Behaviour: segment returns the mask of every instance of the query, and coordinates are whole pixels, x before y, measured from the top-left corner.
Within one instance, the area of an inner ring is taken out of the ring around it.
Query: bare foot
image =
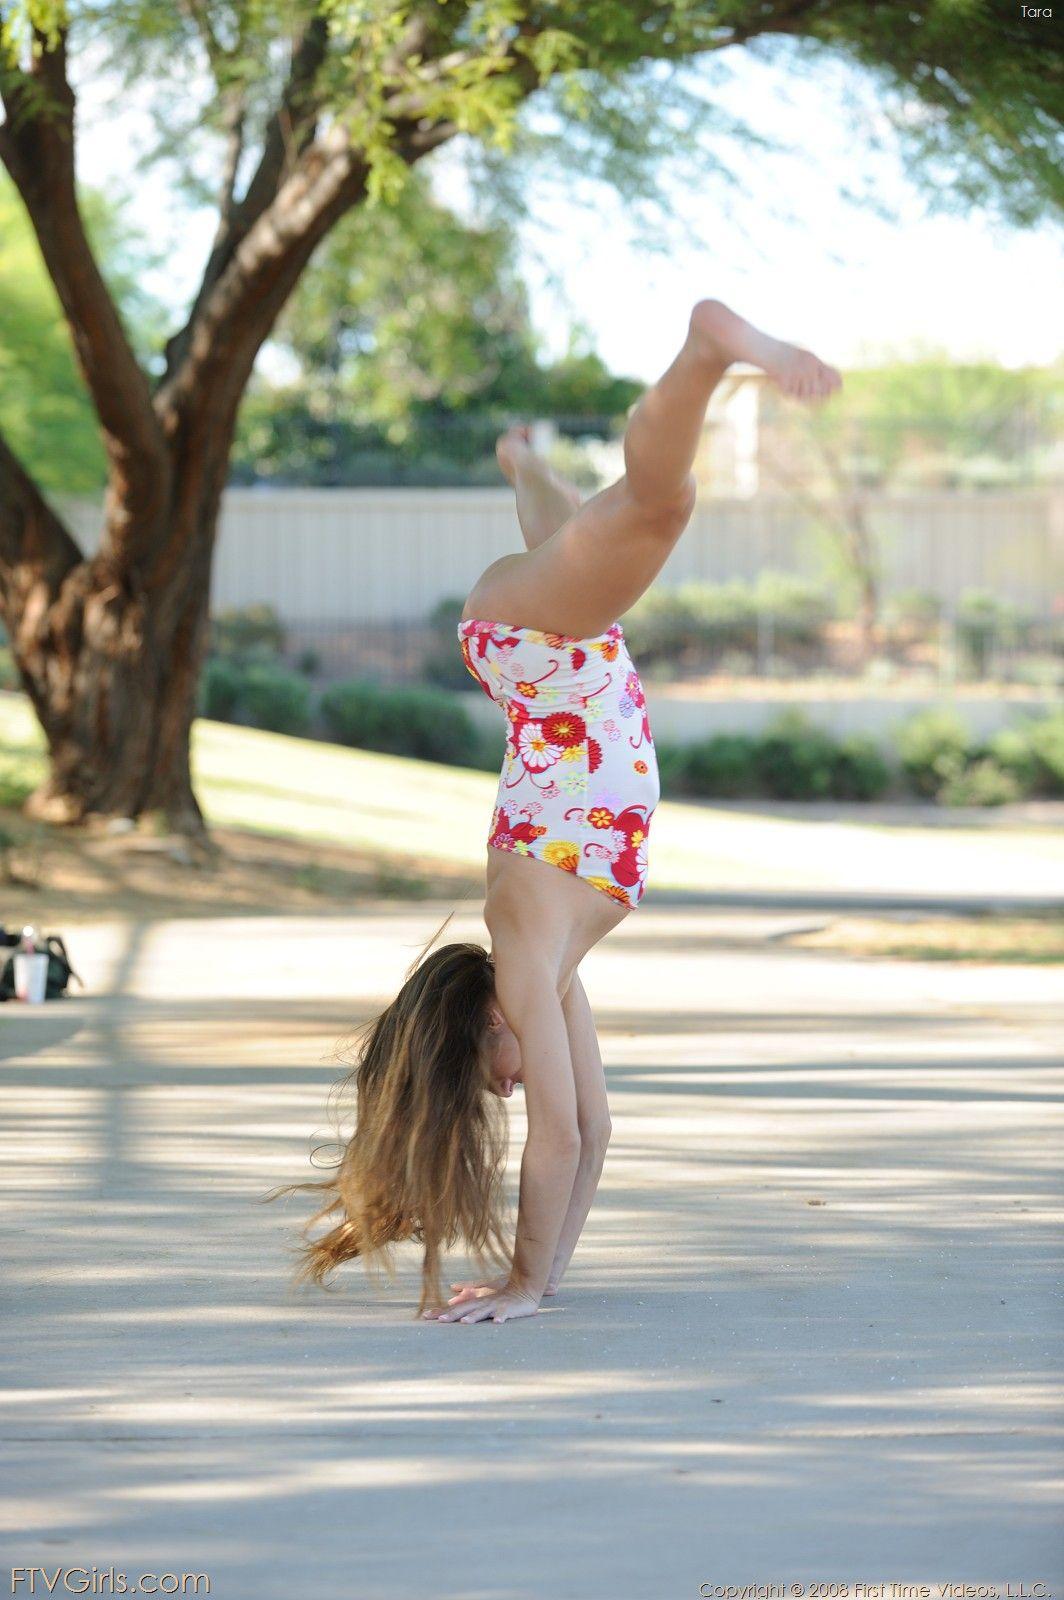
[[[518,464],[533,454],[530,442],[531,430],[528,424],[512,426],[497,439],[495,448],[498,461],[503,474],[512,485],[515,481]]]
[[[546,459],[534,449],[531,443],[531,427],[527,424],[519,424],[511,427],[497,439],[495,449],[498,462],[505,477],[514,486],[519,471],[538,474],[564,495],[573,510],[578,509],[583,500],[578,488],[555,472]]]
[[[696,305],[691,316],[691,337],[705,347],[707,355],[727,366],[736,361],[747,362],[763,370],[786,396],[811,404],[822,403],[841,387],[842,379],[837,370],[802,348],[771,337],[744,320],[718,300],[703,300]]]

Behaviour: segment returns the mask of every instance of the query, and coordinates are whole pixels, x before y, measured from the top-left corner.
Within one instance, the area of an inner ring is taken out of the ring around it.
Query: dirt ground
[[[398,852],[391,860],[376,850],[349,848],[223,827],[212,830],[212,850],[201,859],[194,858],[181,841],[129,833],[115,834],[53,828],[29,822],[13,811],[0,812],[0,829],[13,840],[0,865],[0,920],[8,927],[60,917],[69,924],[127,917],[147,918],[207,915],[336,911],[372,899],[416,900],[475,892],[482,885],[472,873]]]
[[[381,860],[380,853],[223,827],[213,831],[211,852],[194,860],[180,840],[47,828],[7,811],[0,816],[2,830],[14,839],[0,877],[0,923],[9,928],[48,923],[47,932],[107,920],[132,920],[260,914],[338,914],[379,901],[416,902],[431,899],[479,900],[484,881],[475,874],[399,855]],[[900,911],[876,916],[824,915],[771,935],[773,942],[794,948],[878,959],[1047,964],[1064,962],[1064,916],[1057,914],[925,916]],[[724,945],[746,945],[749,940],[738,925]]]

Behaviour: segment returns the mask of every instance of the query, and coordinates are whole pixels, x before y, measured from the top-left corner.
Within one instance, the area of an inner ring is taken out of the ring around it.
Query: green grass
[[[209,823],[294,839],[350,846],[379,854],[383,871],[394,871],[401,860],[418,872],[433,863],[481,872],[497,781],[495,774],[375,753],[201,720],[193,731],[193,769],[197,792]],[[654,888],[769,894],[847,890],[900,893],[1060,894],[1064,875],[1064,838],[1047,831],[914,827],[891,831],[848,818],[825,824],[750,808],[722,809],[705,802],[663,801],[651,838],[651,875]],[[44,772],[41,735],[28,702],[16,694],[0,694],[0,774],[27,790]]]

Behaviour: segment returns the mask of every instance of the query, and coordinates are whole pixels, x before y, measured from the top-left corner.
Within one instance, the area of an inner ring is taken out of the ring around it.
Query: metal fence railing
[[[754,679],[767,683],[831,682],[872,691],[885,688],[944,691],[962,685],[1011,685],[1050,695],[1064,691],[1064,617],[1030,616],[1007,628],[979,627],[955,616],[944,615],[924,626],[881,624],[869,642],[853,622],[833,620],[812,631],[794,632],[769,612],[759,612],[742,635],[696,638],[664,649],[659,638],[646,648],[635,620],[627,628],[631,650],[647,682],[718,686]],[[478,690],[463,666],[449,609],[443,621],[342,623],[306,620],[285,625],[274,654],[290,669],[323,686],[349,677],[388,686],[425,684],[474,693]]]

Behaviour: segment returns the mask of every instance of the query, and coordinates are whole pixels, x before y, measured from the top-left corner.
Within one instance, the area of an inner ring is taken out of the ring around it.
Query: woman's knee
[[[688,474],[684,483],[674,491],[663,492],[659,489],[644,488],[627,477],[625,481],[628,495],[639,517],[641,526],[666,538],[675,539],[686,528],[694,509],[697,496],[697,485],[693,475]]]

